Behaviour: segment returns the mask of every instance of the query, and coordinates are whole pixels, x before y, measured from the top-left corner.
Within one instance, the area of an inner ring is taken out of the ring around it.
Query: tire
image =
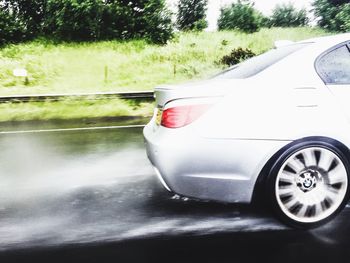
[[[281,154],[273,166],[267,180],[267,196],[274,212],[281,221],[292,227],[306,229],[317,227],[329,221],[337,215],[345,206],[349,198],[349,164],[348,160],[336,141],[328,140],[309,140],[295,143]]]

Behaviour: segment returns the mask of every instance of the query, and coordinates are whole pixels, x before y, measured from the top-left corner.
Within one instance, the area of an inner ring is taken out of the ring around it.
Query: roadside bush
[[[230,66],[232,66],[241,62],[249,58],[256,56],[256,54],[248,48],[244,49],[240,47],[237,48],[232,50],[230,54],[223,56],[218,63]]]
[[[238,0],[237,2],[233,3],[229,6],[225,7],[221,9],[221,13],[218,22],[218,26],[219,30],[223,30],[236,29],[246,32],[255,32],[259,30],[261,26],[263,17],[261,13],[256,10],[253,3],[248,0]]]
[[[208,24],[206,20],[206,15],[208,0],[180,0],[178,6],[177,25],[180,30],[192,30],[201,31],[206,28]]]
[[[305,26],[308,24],[309,20],[307,16],[307,11],[304,9],[298,10],[290,3],[286,4],[278,4],[273,10],[270,19],[271,26],[282,27],[290,27]]]

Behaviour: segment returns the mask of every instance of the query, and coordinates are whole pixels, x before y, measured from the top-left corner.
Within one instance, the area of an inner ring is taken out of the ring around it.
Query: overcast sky
[[[271,11],[277,4],[282,3],[286,3],[290,2],[291,3],[297,8],[304,8],[310,9],[310,4],[313,0],[255,0],[255,7],[259,10],[266,15],[272,14],[271,13]],[[219,16],[220,11],[220,7],[228,4],[233,2],[235,0],[208,0],[208,10],[207,19],[209,23],[209,30],[214,30],[216,27],[216,23]],[[175,7],[178,0],[167,0],[172,7]]]

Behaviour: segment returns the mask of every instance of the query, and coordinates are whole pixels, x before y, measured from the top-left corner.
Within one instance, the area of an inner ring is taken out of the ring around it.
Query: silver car
[[[274,49],[231,68],[208,80],[181,85],[156,87],[155,92],[157,105],[152,120],[144,129],[144,134],[148,156],[165,188],[180,195],[193,198],[238,203],[250,203],[256,200],[266,200],[278,217],[284,222],[294,227],[305,228],[316,227],[328,221],[341,211],[346,204],[349,196],[350,126],[350,34],[340,34],[297,42],[279,41]]]

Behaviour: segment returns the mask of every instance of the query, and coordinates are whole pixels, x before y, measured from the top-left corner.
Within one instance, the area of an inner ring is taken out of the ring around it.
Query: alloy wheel
[[[313,146],[300,149],[287,158],[283,163],[277,175],[275,183],[275,194],[278,205],[284,214],[291,219],[301,223],[313,223],[318,222],[328,217],[336,211],[342,203],[347,193],[348,181],[347,171],[345,166],[340,157],[333,151],[325,147],[317,146]]]

